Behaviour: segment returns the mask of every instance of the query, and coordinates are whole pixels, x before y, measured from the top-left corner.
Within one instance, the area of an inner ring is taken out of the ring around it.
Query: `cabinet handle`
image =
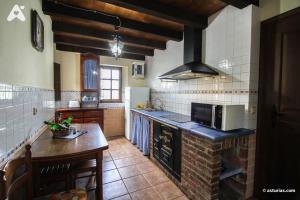
[[[280,119],[280,117],[284,116],[283,115],[282,113],[278,112],[276,105],[273,105],[272,108],[272,127],[275,128],[276,128]]]

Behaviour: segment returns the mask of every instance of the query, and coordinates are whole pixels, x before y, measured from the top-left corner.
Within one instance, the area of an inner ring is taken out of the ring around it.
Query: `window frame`
[[[100,74],[99,79],[99,98],[100,102],[107,103],[122,103],[122,67],[113,66],[107,65],[100,65],[99,70]],[[111,91],[111,98],[112,96],[112,91],[116,91],[118,89],[112,89],[112,81],[114,80],[118,80],[119,82],[119,99],[101,99],[101,96],[102,90],[107,90]],[[112,77],[111,75],[111,79],[102,79],[101,74],[101,69],[108,69],[112,71],[113,70],[118,70],[119,72],[119,79],[112,79]],[[104,80],[110,80],[111,82],[111,89],[102,89],[101,86],[101,81]]]

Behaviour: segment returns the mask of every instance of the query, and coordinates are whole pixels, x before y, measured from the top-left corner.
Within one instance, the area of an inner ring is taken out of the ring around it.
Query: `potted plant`
[[[72,124],[73,116],[69,116],[68,118],[59,123],[49,122],[51,121],[46,121],[43,123],[47,124],[53,134],[53,137],[58,137],[67,136],[71,134],[74,130],[70,128],[71,122]]]

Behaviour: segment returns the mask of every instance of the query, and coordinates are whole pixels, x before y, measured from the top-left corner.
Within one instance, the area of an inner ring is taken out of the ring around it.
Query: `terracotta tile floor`
[[[161,170],[146,157],[133,145],[129,141],[124,138],[117,138],[109,141],[109,150],[104,151],[103,178],[103,183],[104,199],[106,200],[110,199],[119,200],[128,200],[132,199],[137,200],[163,200],[172,199],[183,200],[187,199],[177,187]]]

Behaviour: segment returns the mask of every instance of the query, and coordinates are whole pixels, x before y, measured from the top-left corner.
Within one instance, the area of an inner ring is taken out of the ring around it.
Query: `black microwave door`
[[[192,102],[192,106],[191,117],[192,121],[196,122],[203,125],[208,126],[210,127],[212,123],[212,113],[213,105],[209,104],[193,103]]]
[[[215,112],[215,120],[214,125],[216,129],[222,129],[222,120],[223,116],[222,118],[223,112],[222,114],[223,106],[219,105],[217,107],[216,105]]]

